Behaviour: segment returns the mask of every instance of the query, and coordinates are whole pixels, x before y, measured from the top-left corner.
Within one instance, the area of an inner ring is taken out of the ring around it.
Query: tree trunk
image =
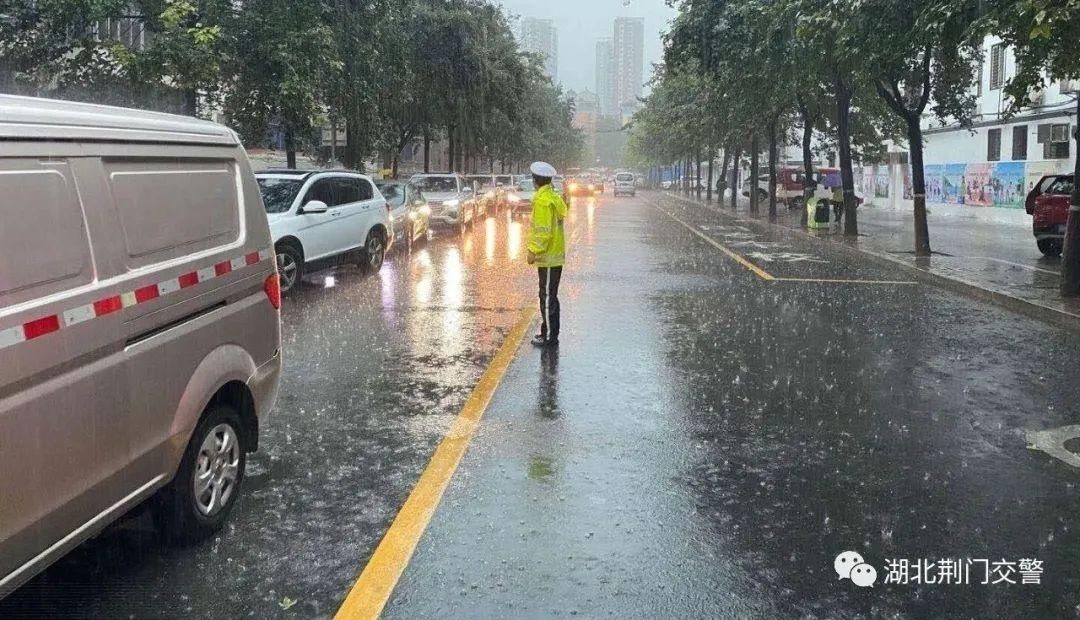
[[[696,163],[696,170],[694,184],[695,195],[697,200],[700,200],[702,191],[701,182],[702,163],[700,149],[695,153]]]
[[[737,210],[737,198],[738,198],[740,163],[742,153],[740,147],[736,147],[733,155],[732,176],[730,187],[731,191],[730,205],[732,210]]]
[[[800,206],[800,224],[804,229],[807,225],[807,210],[805,206],[813,194],[814,172],[812,153],[813,121],[810,117],[808,108],[799,97],[797,100],[803,125],[802,146],[803,180],[803,200]]]
[[[331,114],[330,118],[331,126],[331,141],[330,164],[332,167],[336,167],[337,155],[337,146],[338,142],[337,137],[337,124],[335,116]]]
[[[430,135],[426,130],[424,136],[424,173],[430,173],[430,154],[431,142]]]
[[[399,155],[394,155],[392,163],[392,178],[397,180],[399,171]]]
[[[711,203],[713,199],[714,160],[715,160],[716,149],[711,146],[708,149],[708,164],[706,192],[706,200]]]
[[[455,133],[453,125],[452,125],[447,128],[448,150],[448,164],[449,170],[447,171],[451,173],[455,172],[455,158],[456,152]]]
[[[285,128],[285,146],[287,161],[286,167],[289,169],[296,169],[296,153],[295,142],[292,128],[290,124],[286,123]]]
[[[347,168],[358,170],[361,168],[363,155],[360,151],[359,145],[360,141],[359,137],[360,133],[359,123],[353,114],[346,117],[346,143],[343,149],[343,162]]]
[[[759,195],[760,193],[758,185],[759,169],[759,143],[756,131],[751,138],[751,159],[750,182],[749,190],[750,196],[750,213],[756,215],[759,211]]]
[[[837,75],[835,79],[837,114],[837,124],[839,143],[839,153],[844,203],[843,209],[844,217],[844,235],[849,236],[857,236],[858,232],[851,152],[850,104],[852,96],[851,87],[842,76]]]
[[[923,157],[924,147],[919,114],[911,114],[907,120],[910,155],[910,163],[912,171],[912,189],[914,201],[915,253],[919,257],[931,256],[931,249],[929,239],[926,203],[926,196]]]
[[[197,117],[198,115],[198,95],[196,90],[192,89],[186,89],[183,93],[183,114],[190,116]]]
[[[1062,295],[1066,297],[1073,297],[1080,296],[1080,239],[1080,123],[1074,131],[1077,149],[1074,165],[1074,181],[1061,261],[1061,279],[1060,290]],[[1080,121],[1080,97],[1077,97],[1077,120]]]
[[[726,145],[724,148],[724,158],[720,172],[717,178],[725,187],[727,184],[728,165],[730,160],[730,149]],[[723,190],[718,187],[717,190],[717,201],[722,204],[723,201]]]
[[[777,180],[777,167],[776,162],[778,154],[777,134],[776,132],[777,120],[775,117],[769,124],[769,185],[769,195],[768,214],[770,221],[775,221],[777,217],[777,198],[776,194]]]

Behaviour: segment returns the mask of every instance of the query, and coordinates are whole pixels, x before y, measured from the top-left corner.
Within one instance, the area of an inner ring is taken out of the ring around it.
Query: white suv
[[[393,239],[391,219],[386,201],[369,177],[349,171],[322,171],[266,170],[256,174],[274,243],[282,292],[287,292],[296,287],[307,270],[354,261],[369,272],[376,272],[381,268],[385,254]]]

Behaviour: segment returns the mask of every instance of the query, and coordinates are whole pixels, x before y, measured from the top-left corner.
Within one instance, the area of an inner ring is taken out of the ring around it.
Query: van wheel
[[[302,253],[292,244],[280,244],[276,249],[277,270],[279,274],[281,294],[288,294],[301,282],[304,270],[304,263]]]
[[[1057,257],[1061,255],[1063,245],[1058,239],[1038,239],[1037,242],[1038,247],[1041,253],[1048,257]]]
[[[164,538],[171,543],[190,544],[208,538],[222,527],[237,499],[245,471],[247,450],[239,416],[233,408],[227,405],[213,405],[197,427],[187,446],[178,471],[173,481],[160,492],[155,507],[154,516]]]
[[[361,265],[364,270],[369,273],[377,273],[382,267],[385,255],[386,248],[383,236],[376,230],[370,230],[362,252],[362,261]]]

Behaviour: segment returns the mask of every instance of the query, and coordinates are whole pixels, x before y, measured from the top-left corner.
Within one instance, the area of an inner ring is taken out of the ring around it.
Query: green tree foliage
[[[259,143],[272,125],[280,127],[284,135],[289,167],[295,167],[295,152],[309,141],[316,128],[324,122],[321,84],[336,80],[342,67],[324,6],[309,0],[243,0],[230,30],[232,51],[225,109],[247,143]]]
[[[0,0],[0,91],[127,105],[205,116],[221,110],[249,145],[262,145],[275,130],[284,135],[291,164],[296,150],[317,145],[317,128],[330,117],[346,126],[343,162],[357,169],[378,152],[392,165],[401,149],[415,139],[449,137],[455,169],[478,168],[498,161],[520,165],[536,157],[576,166],[583,154],[583,137],[572,126],[572,104],[537,68],[536,59],[519,52],[503,9],[490,0],[36,0]],[[146,30],[136,46],[112,27],[119,21]]]

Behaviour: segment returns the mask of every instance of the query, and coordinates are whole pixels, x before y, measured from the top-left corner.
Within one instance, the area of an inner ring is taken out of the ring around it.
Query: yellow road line
[[[914,285],[918,282],[910,281],[869,280],[837,279],[798,278],[774,278],[774,281],[781,282],[804,282],[827,283],[874,284],[907,285]]]
[[[770,281],[777,279],[745,258],[724,246],[674,215],[662,209],[657,209],[665,214],[711,245],[719,250],[764,280]]]
[[[380,615],[399,579],[410,560],[418,542],[430,521],[452,476],[455,472],[495,391],[514,357],[536,315],[536,307],[524,310],[465,403],[457,418],[437,448],[418,481],[335,616],[335,620],[375,619]]]

